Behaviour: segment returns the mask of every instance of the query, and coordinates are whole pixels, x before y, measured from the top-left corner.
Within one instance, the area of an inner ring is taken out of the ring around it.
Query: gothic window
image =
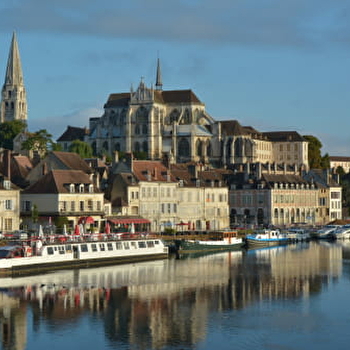
[[[120,151],[121,150],[120,143],[116,143],[115,146],[115,151]]]
[[[140,134],[140,126],[138,123],[135,127],[135,134],[138,135]]]
[[[134,147],[136,152],[140,152],[140,146],[139,142],[135,142],[135,143]]]
[[[197,108],[194,112],[194,119],[195,123],[198,123],[200,118],[200,113],[198,109]]]
[[[206,147],[206,150],[207,156],[210,156],[208,157],[212,156],[212,147],[210,142],[209,140]]]
[[[14,102],[11,102],[11,109],[14,109]]]
[[[143,124],[148,123],[148,112],[146,108],[142,106],[137,110],[136,115],[136,123],[139,124]]]
[[[103,142],[103,145],[102,146],[104,150],[108,151],[109,147],[108,146],[108,142],[107,141]]]
[[[120,117],[120,122],[121,124],[125,124],[126,120],[127,109],[124,108],[121,112]]]
[[[144,152],[148,152],[148,145],[147,141],[144,141],[143,144],[143,150]]]
[[[145,125],[142,125],[142,134],[146,135],[148,132],[148,128],[147,124],[143,124]]]
[[[183,116],[181,123],[182,124],[191,124],[191,122],[190,111],[187,109],[186,109]]]
[[[189,156],[190,154],[190,147],[189,142],[185,139],[181,139],[179,142],[178,148],[178,152],[179,156]]]
[[[202,142],[199,140],[197,140],[196,145],[196,153],[198,156],[202,156]]]
[[[171,112],[170,117],[170,123],[178,122],[178,119],[180,114],[178,110],[176,109],[175,109]]]

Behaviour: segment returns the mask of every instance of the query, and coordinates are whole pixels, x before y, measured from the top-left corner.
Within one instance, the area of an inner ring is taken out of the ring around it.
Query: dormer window
[[[7,180],[5,180],[4,179],[3,184],[4,189],[9,189],[7,190],[11,189],[11,182]]]
[[[84,193],[84,184],[80,184],[79,187],[79,193]]]
[[[89,193],[93,193],[93,185],[91,184],[89,184]]]
[[[71,193],[75,193],[75,185],[74,184],[70,184],[69,187],[69,192]]]

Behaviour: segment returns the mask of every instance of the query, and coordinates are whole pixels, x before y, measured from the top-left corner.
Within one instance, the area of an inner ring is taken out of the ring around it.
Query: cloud
[[[350,0],[283,0],[194,0],[190,1],[168,0],[137,0],[125,2],[106,0],[99,1],[91,0],[63,0],[53,3],[46,0],[19,0],[15,2],[5,0],[5,4],[0,10],[0,29],[12,30],[13,26],[22,30],[117,38],[140,39],[144,38],[167,41],[195,42],[249,45],[253,44],[288,47],[322,45],[326,42],[346,43],[350,37],[349,14]]]
[[[33,132],[37,131],[41,129],[45,129],[53,135],[53,140],[55,140],[61,136],[68,126],[81,127],[89,127],[89,118],[100,117],[104,111],[100,108],[94,107],[90,107],[84,109],[72,111],[69,113],[61,116],[53,115],[43,118],[31,119],[28,121],[29,125],[29,131]]]

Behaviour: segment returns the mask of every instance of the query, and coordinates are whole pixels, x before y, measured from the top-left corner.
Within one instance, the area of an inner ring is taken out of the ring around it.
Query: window
[[[123,248],[122,243],[120,242],[116,242],[116,249],[118,250],[122,250]]]
[[[92,200],[88,200],[87,205],[89,211],[93,211],[93,201]]]
[[[84,193],[84,186],[85,185],[81,184],[79,186],[79,191],[80,193]]]
[[[113,249],[113,244],[111,243],[107,243],[107,249],[110,251],[114,250]]]
[[[12,200],[5,200],[5,209],[8,210],[12,210],[13,208],[13,204]]]
[[[13,229],[12,222],[12,218],[5,218],[4,221],[4,229],[7,231],[11,231]]]
[[[96,205],[97,203],[97,211],[100,211],[101,209],[101,202],[99,201],[97,201]]]
[[[88,252],[88,248],[87,244],[82,244],[81,247],[81,252]]]
[[[89,184],[89,193],[93,193],[94,192],[93,189],[93,185],[91,184]]]
[[[71,211],[74,212],[75,210],[75,201],[71,201]]]
[[[70,184],[69,189],[70,193],[74,193],[75,191],[75,185],[74,184]]]
[[[80,205],[79,208],[80,206],[80,211],[84,211],[84,201],[80,201],[80,203],[79,201]]]
[[[105,244],[104,243],[100,243],[99,245],[100,249],[100,251],[105,251]]]
[[[96,252],[97,250],[97,245],[96,244],[92,244],[91,247],[93,252]]]
[[[146,248],[146,242],[144,241],[139,241],[138,244],[139,248]]]

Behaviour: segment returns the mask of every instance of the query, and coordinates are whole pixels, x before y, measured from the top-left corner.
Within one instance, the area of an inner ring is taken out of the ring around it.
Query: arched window
[[[135,134],[138,135],[140,134],[140,126],[141,125],[137,124],[135,126]]]
[[[182,118],[181,123],[182,124],[191,124],[191,118],[190,111],[187,109],[186,109]]]
[[[140,152],[140,146],[139,142],[135,142],[134,149],[136,152]]]
[[[148,132],[148,128],[147,124],[143,124],[145,125],[142,125],[142,134],[146,135]]]
[[[185,139],[181,139],[178,146],[178,152],[179,156],[190,156],[190,147],[189,142]]]
[[[170,122],[171,124],[178,121],[179,116],[180,114],[178,110],[176,109],[175,109],[171,112],[170,117]]]
[[[198,156],[202,156],[202,142],[199,140],[197,140],[196,145],[196,153]]]
[[[143,106],[140,106],[136,113],[136,123],[139,124],[143,124],[148,123],[148,113],[147,109]]]
[[[108,151],[109,147],[108,148],[108,143],[109,142],[105,141],[103,142],[103,146],[102,146],[104,150]]]
[[[120,148],[120,143],[117,142],[115,145],[115,151],[120,151],[121,147]]]
[[[96,142],[94,141],[91,145],[93,151],[93,155],[94,153],[96,156],[97,151]]]

